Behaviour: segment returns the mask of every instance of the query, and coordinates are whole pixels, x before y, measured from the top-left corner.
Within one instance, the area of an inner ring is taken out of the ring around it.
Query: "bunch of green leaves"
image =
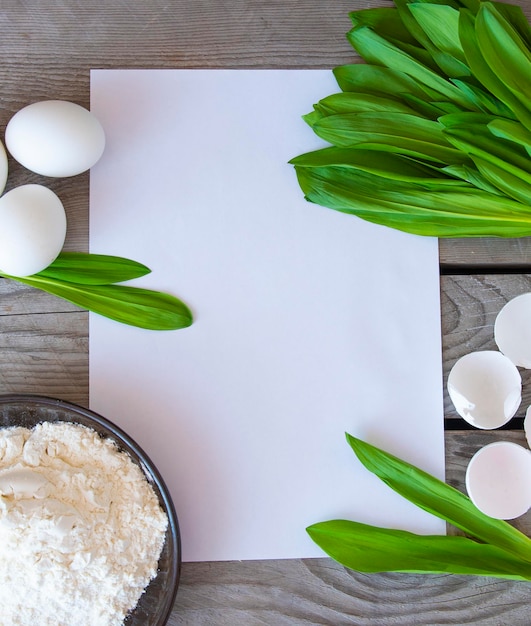
[[[490,236],[519,237],[531,234],[531,28],[520,7],[481,0],[394,0],[395,7],[358,10],[350,14],[354,26],[346,37],[365,62],[336,67],[334,73],[341,91],[321,100],[304,119],[330,146],[292,159],[301,188],[309,201],[381,224],[417,234],[443,237]]]
[[[464,494],[427,473],[374,446],[347,434],[347,440],[362,464],[395,491],[426,511],[445,520],[463,531],[468,536],[418,535],[406,531],[382,528],[345,520],[333,520],[315,524],[307,528],[310,537],[331,557],[348,568],[363,572],[448,573],[488,576],[524,581],[531,580],[531,540],[505,521],[492,518],[482,513]]]
[[[40,289],[62,298],[80,307],[125,324],[153,330],[172,330],[186,327],[192,325],[192,315],[189,309],[182,301],[166,293],[116,284],[146,275],[150,272],[149,268],[135,261],[115,256],[91,254],[76,252],[62,252],[52,264],[39,273],[25,277],[17,277],[2,273],[0,276]]]

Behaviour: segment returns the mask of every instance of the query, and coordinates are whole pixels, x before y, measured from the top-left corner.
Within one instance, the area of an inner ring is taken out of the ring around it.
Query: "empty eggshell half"
[[[0,272],[21,278],[41,271],[54,261],[63,247],[67,226],[64,208],[60,200],[54,192],[42,185],[30,184],[12,189],[0,198]]]
[[[477,508],[487,515],[499,519],[514,519],[526,513],[531,506],[531,452],[518,444],[506,441],[498,441],[481,448],[472,458],[467,468],[466,475],[466,488],[470,498]]]
[[[521,402],[521,393],[522,383],[520,373],[512,361],[498,351],[478,351],[465,355],[456,362],[449,374],[447,386],[449,395],[459,415],[472,425],[482,429],[495,429],[507,423],[515,414]]]
[[[94,165],[102,155],[105,144],[105,136],[101,124],[93,114],[83,107],[71,102],[59,100],[47,100],[31,104],[18,111],[8,122],[5,133],[6,146],[14,158],[26,168],[41,175],[53,177],[65,177],[80,174]]]
[[[530,369],[531,367],[531,293],[527,293],[516,297],[509,301],[500,311],[495,321],[494,330],[494,335],[496,343],[501,352],[507,356],[515,365]]]

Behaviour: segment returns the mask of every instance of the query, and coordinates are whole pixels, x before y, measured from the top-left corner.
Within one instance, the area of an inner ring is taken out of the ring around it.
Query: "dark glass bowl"
[[[134,610],[129,614],[124,622],[124,626],[163,626],[167,623],[174,603],[179,581],[181,566],[180,537],[177,516],[169,492],[159,472],[144,451],[121,429],[103,417],[83,407],[61,400],[33,395],[0,395],[0,428],[18,426],[30,428],[42,422],[56,422],[60,421],[78,424],[91,428],[104,437],[113,440],[121,451],[125,451],[141,469],[158,497],[162,508],[168,516],[169,523],[164,545],[159,561],[157,575],[149,584]]]

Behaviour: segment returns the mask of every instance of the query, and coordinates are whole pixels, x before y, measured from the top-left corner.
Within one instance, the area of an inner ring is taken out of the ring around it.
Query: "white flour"
[[[45,422],[32,429],[14,428],[0,430],[0,623],[5,626],[119,626],[129,610],[135,606],[144,589],[155,574],[168,522],[155,494],[142,472],[126,454],[119,452],[110,440],[100,438],[95,431],[74,424]]]

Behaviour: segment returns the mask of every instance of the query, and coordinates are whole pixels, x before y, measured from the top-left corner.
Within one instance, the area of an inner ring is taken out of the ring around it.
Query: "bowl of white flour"
[[[179,527],[173,503],[159,472],[143,450],[125,433],[111,422],[89,410],[61,400],[31,395],[0,395],[0,601],[2,626],[160,626],[167,623],[178,587],[181,563]]]

